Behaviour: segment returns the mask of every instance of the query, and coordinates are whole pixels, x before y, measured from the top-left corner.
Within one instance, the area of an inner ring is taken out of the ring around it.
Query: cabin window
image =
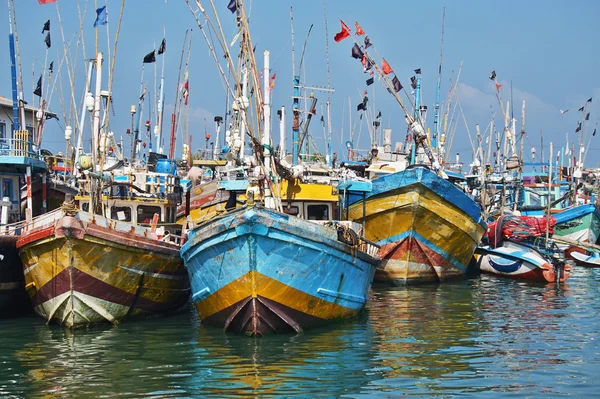
[[[151,224],[154,214],[159,214],[159,220],[161,220],[161,208],[157,206],[137,206],[137,223]]]
[[[299,208],[296,206],[292,206],[288,207],[283,207],[283,210],[285,214],[296,216],[299,214]]]
[[[325,221],[329,220],[329,204],[315,204],[313,205],[307,205],[306,209],[307,219],[310,220],[325,220]]]
[[[112,206],[111,209],[111,217],[113,220],[117,220],[125,222],[130,222],[132,221],[131,214],[131,207],[125,206]]]
[[[2,179],[2,198],[7,197],[9,198],[9,201],[14,199],[13,198],[13,183],[12,179],[9,179],[6,178]]]
[[[6,123],[2,122],[0,122],[0,141],[1,143],[5,143],[6,141]]]
[[[84,211],[88,212],[89,210],[89,202],[83,202],[81,205],[81,210]]]

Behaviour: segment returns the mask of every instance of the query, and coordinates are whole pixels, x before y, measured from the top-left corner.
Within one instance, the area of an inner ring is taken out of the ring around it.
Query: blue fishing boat
[[[362,223],[365,227],[365,237],[382,246],[378,253],[382,258],[382,269],[376,273],[376,280],[397,285],[444,281],[464,275],[476,248],[486,230],[486,224],[483,220],[480,207],[471,198],[455,185],[424,166],[416,166],[402,171],[393,173],[373,179],[371,191],[362,195],[353,193],[348,193],[346,205],[349,220]]]
[[[258,206],[252,207],[246,206],[199,225],[189,233],[188,240],[181,249],[181,255],[187,268],[192,288],[192,298],[202,322],[236,332],[251,335],[299,331],[334,320],[355,316],[365,307],[378,260],[375,255],[377,247],[361,240],[348,223],[329,221],[319,223]]]

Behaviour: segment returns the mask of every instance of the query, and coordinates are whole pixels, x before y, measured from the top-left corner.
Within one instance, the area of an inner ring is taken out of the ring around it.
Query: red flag
[[[390,66],[385,59],[383,59],[382,68],[383,74],[386,75],[393,72],[392,68]]]
[[[357,21],[355,22],[356,34],[356,35],[360,36],[364,35],[364,32],[360,25],[359,25]]]
[[[502,84],[496,83],[496,88],[498,92],[499,90],[502,86]]]
[[[274,88],[275,84],[276,74],[276,72],[274,72],[270,79],[271,81],[269,87],[269,92],[270,90],[270,94]]]
[[[346,38],[350,36],[350,29],[344,22],[340,20],[341,24],[341,28],[342,30],[334,36],[334,40],[337,42],[339,42]]]
[[[38,3],[41,5],[52,3],[56,2],[56,0],[38,0]]]

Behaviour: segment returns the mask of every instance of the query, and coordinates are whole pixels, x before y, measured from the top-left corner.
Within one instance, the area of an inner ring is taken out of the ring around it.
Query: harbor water
[[[87,398],[321,397],[373,398],[470,396],[475,397],[597,397],[600,384],[600,270],[575,268],[567,283],[558,286],[521,283],[487,275],[453,283],[405,288],[375,287],[366,311],[358,318],[299,334],[252,338],[222,332],[218,329],[201,325],[191,305],[172,316],[147,320],[129,320],[117,326],[100,326],[72,331],[50,325],[34,315],[18,318],[0,320],[0,397],[13,398]]]

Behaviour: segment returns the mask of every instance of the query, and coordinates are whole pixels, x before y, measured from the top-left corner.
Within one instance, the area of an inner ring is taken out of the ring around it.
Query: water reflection
[[[357,319],[300,334],[270,336],[256,339],[225,333],[218,329],[201,325],[191,306],[175,316],[73,331],[47,325],[38,317],[0,320],[0,334],[3,344],[0,350],[0,397],[76,398],[81,397],[159,397],[163,398],[216,397],[360,397],[449,396],[470,394],[479,397],[502,394],[541,397],[570,394],[579,397],[595,396],[596,377],[600,374],[600,270],[574,268],[567,285],[534,285],[487,276],[450,284],[403,288],[377,288],[372,292],[367,312]]]
[[[321,395],[325,392],[332,397],[355,391],[373,378],[363,371],[371,367],[373,354],[371,345],[373,332],[369,330],[365,314],[362,319],[339,323],[323,329],[313,330],[298,335],[282,335],[252,338],[224,333],[212,327],[200,328],[198,332],[198,347],[200,352],[206,351],[206,357],[201,360],[212,364],[211,372],[194,376],[193,388],[221,397],[259,396],[261,397],[273,395],[284,397],[300,394],[310,397]]]

